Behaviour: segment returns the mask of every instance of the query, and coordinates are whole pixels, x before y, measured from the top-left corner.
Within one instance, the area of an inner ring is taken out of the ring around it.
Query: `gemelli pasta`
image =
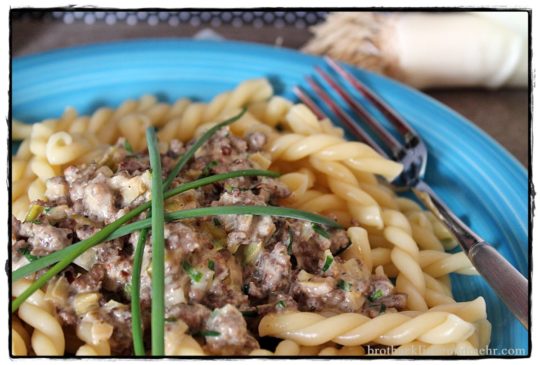
[[[402,165],[384,158],[366,144],[345,140],[343,131],[327,119],[320,120],[305,106],[275,95],[268,80],[255,78],[204,103],[181,99],[168,105],[149,95],[126,101],[116,108],[100,108],[87,117],[69,107],[60,118],[29,125],[13,120],[13,138],[23,141],[12,162],[12,275],[13,301],[40,280],[34,273],[57,262],[49,258],[60,252],[68,254],[73,247],[92,239],[100,231],[152,198],[152,177],[145,134],[148,127],[156,127],[164,174],[170,173],[201,137],[206,139],[172,181],[171,189],[215,177],[215,182],[165,198],[164,209],[168,214],[236,206],[289,209],[297,215],[245,214],[221,214],[166,221],[164,231],[164,356],[247,355],[255,356],[474,355],[489,344],[490,328],[483,298],[461,303],[453,299],[449,274],[477,275],[464,252],[447,253],[457,245],[449,230],[414,201],[397,195],[383,180],[391,180],[401,173]],[[141,226],[126,233],[126,225],[85,251],[14,309],[11,351],[14,356],[105,356],[134,355],[136,340],[149,356],[152,300],[152,237],[142,242],[138,299],[134,303],[132,283]],[[249,175],[218,179],[219,175],[251,169],[276,171],[280,176]],[[239,120],[218,130],[218,123],[239,114]],[[143,224],[144,211],[128,222]],[[137,337],[133,325],[139,324],[143,337]],[[45,258],[50,262],[36,268]]]

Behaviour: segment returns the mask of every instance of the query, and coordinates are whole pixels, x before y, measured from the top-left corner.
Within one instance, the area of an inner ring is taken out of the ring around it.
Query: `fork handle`
[[[412,190],[416,195],[454,234],[471,261],[473,265],[527,330],[529,327],[529,281],[515,268],[495,249],[487,243],[456,216],[424,181],[420,181]]]

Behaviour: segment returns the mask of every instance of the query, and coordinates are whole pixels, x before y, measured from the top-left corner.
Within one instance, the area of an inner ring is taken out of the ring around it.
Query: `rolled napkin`
[[[418,88],[441,87],[460,87],[481,86],[491,88],[506,86],[526,86],[528,79],[528,12],[501,12],[416,13],[348,12],[341,12],[330,14],[325,22],[311,28],[315,36],[304,46],[303,51],[319,55],[327,55],[335,59],[390,76]]]

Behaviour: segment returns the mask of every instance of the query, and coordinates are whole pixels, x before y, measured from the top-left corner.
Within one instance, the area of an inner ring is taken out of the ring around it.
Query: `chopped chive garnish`
[[[325,272],[329,269],[332,264],[334,260],[334,258],[330,255],[326,256],[326,257],[322,271]]]
[[[215,271],[215,262],[212,260],[208,260],[208,268],[213,271]]]
[[[28,246],[19,249],[18,252],[23,255],[27,260],[31,262],[35,261],[40,258],[38,256],[30,255],[30,251]]]
[[[124,148],[129,154],[133,154],[134,151],[132,146],[127,139],[125,139],[123,144]]]
[[[50,212],[52,208],[53,207],[46,207],[45,206],[44,211],[46,214]]]
[[[330,238],[330,234],[324,229],[319,225],[317,224],[312,224],[312,227],[315,232],[321,236],[328,239]]]
[[[152,172],[152,186],[151,221],[152,243],[152,289],[151,320],[152,355],[157,356],[164,356],[164,341],[165,331],[164,327],[165,309],[165,300],[164,296],[165,288],[165,280],[164,282],[165,270],[164,225],[164,198],[162,180],[161,158],[157,145],[157,141],[155,131],[153,127],[149,127],[146,131],[147,142]]]
[[[202,278],[202,273],[194,269],[187,261],[183,261],[182,264],[182,266],[183,268],[191,279],[191,280],[195,282],[199,282]]]
[[[202,331],[197,333],[196,335],[207,337],[216,337],[221,336],[221,333],[217,331],[207,330],[209,331]]]
[[[134,350],[135,356],[144,356],[145,352],[143,338],[143,334],[141,314],[140,303],[140,282],[144,248],[148,233],[148,227],[140,231],[135,250],[133,262],[131,289],[131,302],[132,324],[132,331]]]
[[[177,318],[171,317],[169,318],[165,318],[165,322],[168,322],[169,323],[177,321]]]
[[[288,233],[288,238],[286,242],[287,250],[288,254],[291,255],[292,253],[293,235],[292,230],[289,226]]]
[[[214,160],[206,164],[202,171],[202,173],[200,177],[206,177],[211,175],[211,169],[212,169],[218,165],[218,162]]]
[[[222,226],[221,225],[221,223],[217,217],[213,217],[213,224],[218,227]]]
[[[245,317],[249,318],[253,318],[257,317],[258,313],[257,311],[241,311],[242,315]]]
[[[286,307],[285,301],[281,300],[279,301],[275,304],[276,309],[280,309],[279,310],[287,308]]]
[[[14,304],[20,296],[26,298],[20,300],[21,303],[36,290],[40,288],[47,281],[70,264],[74,259],[90,248],[106,240],[111,240],[115,238],[121,237],[138,229],[131,230],[121,226],[136,217],[151,206],[151,200],[138,206],[90,237],[77,243],[43,257],[12,272],[12,283],[28,275],[61,261],[66,262],[65,266],[56,268],[57,271],[53,274],[46,273],[43,277],[47,279],[39,279],[32,284],[25,292],[15,299]],[[274,172],[262,170],[241,170],[212,176],[183,184],[165,193],[165,198],[169,198],[184,192],[217,182],[232,178],[244,176],[262,176],[275,177],[279,175]],[[45,275],[53,275],[49,277]]]
[[[387,308],[385,304],[383,302],[380,307],[379,314],[381,314],[385,313]]]
[[[368,300],[372,302],[375,301],[383,296],[383,292],[379,289],[376,290],[376,291],[371,294],[368,298]]]
[[[351,284],[341,279],[338,282],[337,286],[344,291],[349,292],[351,289]]]
[[[130,283],[126,283],[124,286],[123,290],[125,294],[126,295],[130,297],[131,299],[132,289],[132,284]]]

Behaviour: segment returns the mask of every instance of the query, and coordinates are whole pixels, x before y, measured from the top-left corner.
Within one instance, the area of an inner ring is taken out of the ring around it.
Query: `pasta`
[[[64,354],[65,342],[63,331],[60,325],[52,312],[52,306],[45,300],[43,291],[38,291],[27,300],[20,308],[18,312],[18,317],[34,329],[31,339],[31,346],[36,355],[41,356],[56,356]],[[22,280],[13,283],[13,292],[14,296],[18,295],[28,287],[32,283],[26,280]],[[20,349],[21,344],[19,341],[11,345]]]
[[[127,100],[115,109],[102,107],[89,116],[80,116],[73,108],[67,108],[62,116],[29,126],[13,121],[13,137],[23,141],[12,162],[12,206],[16,224],[13,270],[28,263],[36,247],[38,256],[57,251],[87,237],[134,207],[150,199],[151,172],[145,164],[145,128],[156,126],[162,155],[169,167],[191,142],[222,120],[237,114],[246,105],[248,110],[239,120],[219,132],[207,150],[196,152],[192,167],[172,187],[197,178],[248,167],[281,172],[278,179],[260,178],[255,188],[237,184],[230,179],[216,190],[186,192],[167,200],[166,211],[198,208],[207,195],[218,194],[208,206],[235,205],[279,205],[327,216],[346,229],[329,232],[316,224],[279,222],[270,217],[248,215],[200,220],[196,229],[190,231],[191,223],[167,222],[166,286],[165,356],[246,355],[259,356],[476,355],[489,344],[491,329],[482,297],[469,302],[458,302],[453,298],[449,274],[477,275],[464,252],[446,253],[457,245],[454,236],[437,218],[410,199],[398,196],[382,179],[390,180],[401,173],[402,165],[388,160],[365,144],[345,140],[343,131],[327,119],[320,120],[305,106],[273,94],[269,81],[255,78],[204,103],[181,99],[169,105],[148,94],[137,100]],[[135,234],[96,246],[75,260],[76,269],[56,276],[21,305],[14,317],[12,328],[12,352],[14,356],[45,355],[103,356],[132,354],[130,326],[130,298],[126,291],[131,279],[134,245],[139,237]],[[145,246],[141,280],[146,307],[151,301],[149,283],[151,279],[151,249]],[[47,234],[60,242],[54,249],[38,246],[35,231],[48,228]],[[14,298],[20,295],[34,280],[32,275],[13,283]],[[265,335],[282,340],[275,347],[259,348]],[[223,339],[230,331],[245,342]],[[35,205],[42,209],[31,219],[27,218]],[[257,320],[244,315],[255,309]],[[231,155],[227,165],[219,158]],[[243,225],[254,228],[234,231]],[[244,151],[235,157],[235,148]],[[248,178],[238,184],[249,184]]]

